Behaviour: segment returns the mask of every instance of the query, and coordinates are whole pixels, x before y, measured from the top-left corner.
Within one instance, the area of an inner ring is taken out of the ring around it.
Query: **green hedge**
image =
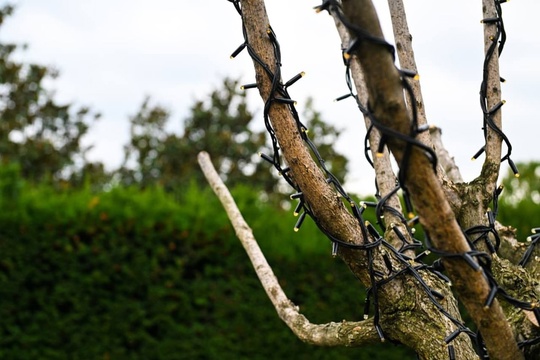
[[[0,172],[0,253],[0,358],[7,359],[370,359],[413,358],[413,354],[400,347],[391,346],[363,348],[319,348],[301,343],[279,319],[263,290],[220,205],[212,193],[193,184],[186,186],[175,199],[157,187],[142,191],[132,188],[115,188],[106,192],[94,193],[89,189],[60,191],[47,186],[29,187],[19,178],[17,167],[7,167]],[[330,244],[308,220],[299,233],[292,232],[295,220],[290,211],[277,210],[258,201],[252,190],[238,188],[233,193],[288,295],[313,322],[322,322],[359,319],[362,314],[363,289],[339,260],[330,258]]]

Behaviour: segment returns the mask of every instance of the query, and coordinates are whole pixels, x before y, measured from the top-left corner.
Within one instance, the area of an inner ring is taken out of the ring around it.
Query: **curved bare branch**
[[[359,322],[333,322],[326,324],[312,324],[287,297],[280,285],[257,242],[252,231],[239,210],[232,196],[213,166],[207,152],[201,152],[198,156],[198,161],[203,172],[210,185],[222,204],[249,258],[262,285],[280,317],[294,333],[298,338],[307,343],[322,346],[357,346],[378,343],[380,339],[373,325],[372,319]]]

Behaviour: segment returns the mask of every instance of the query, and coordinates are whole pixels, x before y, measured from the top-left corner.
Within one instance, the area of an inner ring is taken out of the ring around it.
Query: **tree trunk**
[[[474,359],[476,354],[461,322],[457,303],[449,286],[414,259],[414,253],[410,251],[399,252],[395,249],[411,239],[406,220],[398,214],[402,210],[396,196],[390,198],[381,211],[380,225],[385,231],[384,240],[373,226],[363,223],[360,209],[331,177],[311,157],[312,144],[307,136],[307,131],[299,121],[294,105],[281,78],[281,58],[276,34],[270,27],[263,0],[233,1],[242,16],[246,48],[253,60],[258,88],[265,105],[266,126],[276,140],[275,155],[267,158],[285,172],[301,201],[301,209],[312,217],[320,228],[339,248],[339,254],[358,279],[371,290],[375,308],[375,317],[364,322],[320,325],[310,324],[272,284],[264,286],[273,302],[281,317],[302,340],[315,344],[357,346],[374,341],[375,333],[382,342],[387,338],[400,342],[416,350],[421,359],[446,359],[453,354],[457,359]],[[323,1],[320,10],[329,10],[338,20],[336,24],[344,42],[348,44],[347,55],[360,101],[365,103],[366,124],[377,129],[370,134],[370,145],[374,153],[377,181],[383,196],[393,194],[395,180],[387,154],[378,158],[379,144],[386,144],[400,166],[400,185],[412,199],[420,220],[435,250],[442,256],[445,268],[459,297],[480,331],[491,359],[519,359],[524,357],[516,342],[516,337],[529,338],[537,331],[529,313],[518,311],[513,307],[505,307],[505,313],[496,298],[488,303],[492,288],[484,268],[480,266],[462,230],[464,224],[479,224],[478,214],[484,215],[489,191],[482,189],[479,201],[471,201],[469,195],[475,188],[465,184],[453,185],[451,181],[462,181],[457,168],[439,141],[435,142],[437,154],[442,154],[448,166],[435,171],[431,137],[420,129],[426,122],[421,97],[404,99],[403,76],[394,65],[393,53],[384,41],[376,13],[370,0],[346,1]],[[524,281],[512,288],[517,297],[525,296],[521,290],[534,288],[535,283],[525,270],[510,266],[494,257],[494,271],[502,275],[497,280],[505,285],[512,279],[520,278]],[[403,63],[415,71],[414,59],[404,57],[410,50],[410,33],[396,33]],[[485,165],[482,174],[490,189],[495,188],[492,172],[487,173],[487,168],[498,173],[498,167]],[[248,225],[233,222],[240,238]],[[495,148],[489,150],[486,159],[501,159]],[[416,123],[410,119],[419,105],[422,111]],[[267,266],[252,258],[257,272]],[[532,302],[538,298],[535,289],[525,300]],[[399,0],[389,2],[397,9],[404,4]],[[419,95],[419,85],[414,85],[412,92]],[[491,141],[493,134],[487,131],[486,142]],[[419,143],[421,137],[427,144]]]

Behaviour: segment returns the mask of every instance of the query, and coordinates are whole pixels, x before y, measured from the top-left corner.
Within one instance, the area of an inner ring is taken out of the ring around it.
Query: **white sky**
[[[18,58],[53,66],[60,70],[60,78],[50,84],[60,100],[88,106],[104,114],[85,140],[95,145],[89,159],[103,161],[111,168],[121,164],[123,146],[128,140],[128,116],[134,114],[146,95],[173,111],[169,129],[179,132],[193,102],[204,97],[226,77],[241,78],[243,83],[254,82],[253,67],[246,51],[231,61],[228,56],[243,42],[240,19],[231,3],[225,0],[198,1],[146,0],[14,0],[16,12],[0,29],[0,41],[26,42],[30,48]],[[480,0],[429,1],[411,0],[405,2],[429,122],[443,128],[443,140],[459,165],[466,180],[473,180],[483,161],[471,162],[470,157],[483,145],[482,116],[479,104],[479,89],[482,75],[483,43]],[[336,103],[332,100],[346,92],[339,40],[331,18],[325,13],[317,14],[312,10],[321,1],[305,0],[266,0],[269,17],[282,48],[284,81],[303,70],[308,75],[290,89],[291,96],[297,100],[299,111],[308,95],[314,97],[316,109],[323,113],[323,119],[345,130],[337,148],[350,158],[350,168],[347,189],[354,192],[373,193],[373,173],[364,160],[362,147],[365,133],[363,121],[352,99]],[[501,60],[501,75],[508,81],[502,85],[503,97],[507,102],[503,109],[504,130],[514,146],[513,159],[517,161],[539,160],[537,148],[540,71],[540,44],[536,35],[540,2],[536,0],[516,0],[502,5],[508,39]],[[375,0],[388,40],[393,43],[386,1]],[[263,105],[255,89],[250,96],[251,109],[260,110]],[[262,117],[255,120],[262,129]]]

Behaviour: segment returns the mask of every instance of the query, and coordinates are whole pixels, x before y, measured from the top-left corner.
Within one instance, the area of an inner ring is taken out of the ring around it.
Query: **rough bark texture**
[[[380,287],[381,324],[390,324],[384,328],[385,333],[392,338],[416,349],[422,359],[445,359],[449,354],[443,338],[456,329],[451,322],[439,313],[433,304],[429,301],[420,285],[409,276],[405,276]],[[313,162],[301,141],[297,127],[287,107],[283,105],[277,104],[270,109],[270,117],[284,157],[290,167],[294,179],[302,190],[305,198],[320,222],[332,235],[349,242],[359,243],[363,241],[360,231],[355,219],[346,211],[338,197],[327,184],[320,171]],[[263,2],[251,0],[242,2],[243,18],[250,45],[264,62],[271,65],[275,63],[272,46],[267,36],[268,22]],[[367,270],[366,256],[363,252],[340,248],[340,255],[355,274],[365,284],[370,286],[370,279]],[[449,294],[441,303],[446,308],[457,313],[457,308],[451,294],[444,290],[445,286],[439,279],[428,273],[421,273],[427,282],[440,292]],[[258,63],[254,62],[257,80],[262,98],[266,100],[270,92],[270,79]],[[456,345],[459,353],[471,353],[470,343],[466,337],[459,336]],[[386,269],[378,251],[374,251],[374,267],[384,272]],[[427,344],[425,333],[438,334],[431,337]],[[401,314],[414,314],[414,316],[401,317]],[[418,306],[418,297],[423,299]]]
[[[415,171],[406,171],[406,184],[422,223],[437,249],[454,254],[462,254],[470,250],[454,214],[458,214],[461,224],[479,224],[478,219],[483,216],[493,193],[480,182],[453,185],[451,181],[460,181],[458,175],[451,175],[448,181],[437,177],[423,151],[412,150],[409,164]],[[270,107],[269,116],[284,158],[290,169],[291,177],[302,191],[304,199],[325,231],[346,242],[361,244],[365,241],[357,221],[344,206],[342,200],[329,184],[304,145],[289,105],[274,102]],[[380,321],[385,335],[415,349],[421,359],[448,359],[448,350],[444,338],[455,330],[455,325],[428,300],[424,290],[410,274],[403,274],[379,288]],[[378,120],[388,127],[406,134],[410,131],[409,111],[404,98],[400,78],[391,56],[385,48],[364,41],[354,55],[351,65],[358,93],[364,93],[368,99],[370,108]],[[456,290],[467,310],[481,331],[492,359],[519,359],[523,356],[518,349],[512,331],[498,302],[494,302],[488,310],[483,306],[490,289],[482,271],[474,271],[462,258],[447,258],[444,262]],[[251,260],[280,316],[303,341],[319,345],[333,346],[338,345],[355,346],[380,340],[371,319],[361,322],[348,322],[312,325],[284,295],[268,265],[257,256]],[[269,24],[263,0],[242,0],[241,4],[244,25],[251,48],[273,72],[277,72],[274,49],[267,32]],[[382,37],[376,14],[370,0],[349,1],[342,1],[345,13],[349,19],[373,35]],[[340,247],[339,254],[355,275],[367,286],[371,285],[366,252]],[[421,271],[421,276],[429,286],[444,296],[441,305],[456,318],[460,316],[456,302],[449,287],[431,273]],[[377,178],[382,193],[388,193],[395,176],[391,170],[388,156],[377,159],[375,155]],[[530,315],[505,306],[506,316],[515,320],[511,324],[527,323],[515,332],[525,338],[535,330],[533,320],[523,320]],[[264,102],[271,96],[271,77],[256,60],[254,64],[258,87]],[[451,343],[455,346],[457,359],[471,359],[476,358],[469,339],[463,334]],[[506,284],[515,281],[520,270],[503,262],[497,262],[494,266],[501,275],[501,281]],[[375,249],[372,254],[374,268],[384,273],[387,268],[381,256],[387,252],[394,267],[402,268],[387,250]],[[239,237],[246,239],[245,250],[252,253],[255,241],[249,229],[242,219],[235,227]],[[519,292],[539,284],[524,274],[524,286],[515,285],[516,295],[533,300],[538,292]],[[398,163],[404,158],[404,141],[389,139],[388,146]],[[493,171],[499,172],[486,160],[482,174],[488,176],[489,186],[494,188]],[[485,159],[500,159],[500,143],[498,156],[494,148]],[[406,33],[398,48],[411,46]],[[448,169],[459,172],[448,155]],[[372,136],[372,145],[379,141],[377,131]],[[215,189],[218,196],[225,191],[219,185]],[[224,207],[231,207],[230,200],[224,200]],[[231,221],[240,215],[230,213]],[[207,162],[205,155],[201,155],[201,162]],[[486,141],[490,141],[495,137],[491,134]],[[362,69],[367,87],[361,77]],[[402,6],[401,0],[396,0],[397,5]],[[444,153],[442,145],[438,154]]]
[[[398,291],[391,294],[386,293],[386,298],[398,306],[382,307],[391,315],[383,318],[390,323],[397,325],[390,332],[394,339],[416,350],[420,359],[446,359],[448,355],[447,347],[443,339],[445,334],[451,334],[456,328],[452,322],[432,307],[430,302],[422,291],[418,292],[418,284],[414,281],[407,279],[399,291],[407,293],[407,297],[400,295]],[[380,195],[385,196],[395,188],[396,177],[391,165],[389,152],[385,150],[383,154],[376,153],[380,140],[379,130],[373,129],[369,138],[371,151]],[[454,318],[460,319],[460,315],[456,301],[449,287],[439,279],[435,279],[428,274],[423,274],[424,280],[432,287],[444,295],[444,306]],[[350,65],[356,91],[361,103],[366,104],[368,100],[368,96],[362,69],[358,61],[352,61]],[[469,338],[464,335],[455,340],[456,358],[475,359],[476,355]],[[345,26],[334,16],[336,27],[342,41],[342,48],[346,48],[351,39]],[[401,240],[397,239],[394,231],[387,229],[385,234],[390,242],[398,249],[401,244]],[[392,211],[384,211],[384,217],[389,225],[393,222],[399,224],[400,220]],[[387,205],[397,210],[402,210],[397,196],[392,196],[388,201]],[[366,128],[370,127],[371,121],[365,116]],[[430,333],[429,337],[417,335]],[[412,240],[407,235],[408,241]],[[408,235],[406,231],[401,232]]]
[[[434,245],[439,250],[455,254],[461,254],[471,251],[449,205],[429,161],[421,151],[412,150],[409,162],[414,171],[407,171],[407,185],[423,226],[430,235]],[[484,308],[483,303],[488,296],[490,288],[481,271],[474,271],[462,258],[449,258],[444,262],[447,270],[464,305],[480,330],[486,343],[490,356],[494,359],[519,359],[523,357],[514,340],[512,332],[498,302],[494,301],[489,309]],[[362,65],[364,72],[369,95],[369,104],[376,118],[385,125],[405,134],[410,132],[410,123],[402,93],[399,75],[394,65],[391,54],[384,47],[364,41],[358,48],[356,54]],[[343,10],[348,19],[372,35],[378,37],[383,37],[376,13],[371,1],[350,1],[343,1]],[[405,143],[398,141],[389,141],[388,145],[399,164],[403,160]]]
[[[499,174],[503,138],[487,125],[486,129],[485,150],[486,155],[480,176],[469,184],[462,184],[458,186],[462,203],[458,212],[458,221],[464,229],[477,225],[488,225],[486,214],[490,207]],[[492,257],[492,270],[495,278],[500,285],[515,298],[530,302],[537,302],[540,296],[538,285],[538,262],[532,261],[527,266],[527,271],[516,265],[524,248],[515,241],[515,235],[496,224],[501,231],[502,246],[498,257],[495,253]],[[491,47],[496,46],[493,54],[487,63],[484,76],[487,76],[485,106],[489,110],[501,103],[501,93],[497,39],[496,35],[497,29],[496,23],[484,22],[484,46],[486,54]],[[527,313],[510,306],[504,305],[504,312],[513,330],[514,336],[518,341],[529,337],[539,330],[525,318]],[[494,0],[482,0],[482,13],[484,19],[498,18]],[[489,116],[495,125],[502,130],[502,108]],[[478,248],[487,252],[486,244],[478,243]]]
[[[314,214],[329,233],[338,238],[351,243],[359,244],[363,242],[362,234],[358,231],[358,221],[345,209],[341,199],[326,181],[322,172],[317,166],[303,142],[294,119],[287,105],[274,102],[269,111],[269,115],[284,158],[291,170],[292,177],[302,191],[305,200],[311,207]],[[247,0],[242,2],[242,15],[248,38],[249,43],[264,63],[270,65],[272,71],[276,73],[275,65],[276,61],[273,47],[267,32],[270,26],[263,0]],[[254,62],[256,79],[261,97],[265,101],[269,98],[271,91],[271,80],[260,64]],[[355,261],[349,264],[364,276],[363,281],[370,282],[365,271],[367,265],[365,257],[356,257],[351,254]],[[342,252],[352,252],[343,248]]]
[[[428,146],[434,149],[438,157],[438,163],[437,172],[443,186],[443,189],[452,206],[456,205],[457,197],[456,191],[451,183],[462,182],[461,175],[453,159],[449,156],[444,147],[440,138],[441,133],[436,131],[437,128],[430,126],[429,131],[418,134],[418,139]],[[388,0],[398,58],[401,68],[412,72],[418,74],[418,69],[416,64],[412,42],[413,38],[409,30],[404,4],[402,0]],[[417,112],[417,121],[420,126],[427,126],[428,122],[421,89],[420,81],[411,81],[410,85],[414,94],[414,98]],[[407,105],[410,111],[413,104],[410,103],[411,99],[406,98]]]
[[[377,153],[381,139],[381,135],[377,129],[373,128],[369,135],[369,142],[374,165],[375,177],[379,196],[383,198],[395,191],[397,178],[392,167],[390,155],[385,146],[383,153]],[[403,245],[402,242],[391,228],[397,225],[410,243],[412,241],[403,225],[400,217],[393,211],[388,211],[388,207],[402,214],[402,208],[397,193],[387,199],[386,206],[383,210],[383,221],[386,229],[385,236],[392,245],[398,249]],[[363,104],[367,104],[368,99],[368,95],[363,76],[363,74],[358,62],[353,62],[351,65],[351,71],[355,87],[359,101]],[[342,48],[346,48],[350,41],[350,37],[344,25],[334,15],[334,21],[342,42]],[[367,129],[371,128],[371,122],[369,118],[364,115],[364,119]],[[413,251],[410,251],[405,254],[414,257]]]

